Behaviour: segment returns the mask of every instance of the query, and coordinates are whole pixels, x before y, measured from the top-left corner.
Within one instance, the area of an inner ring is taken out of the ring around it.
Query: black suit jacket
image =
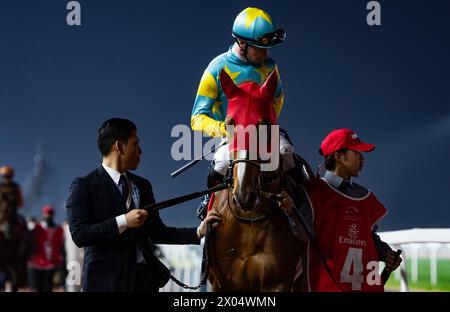
[[[169,244],[200,244],[196,234],[196,228],[181,228],[167,227],[161,220],[157,211],[150,211],[148,220],[141,228],[136,230],[128,229],[119,235],[116,217],[126,213],[126,204],[114,182],[101,164],[98,168],[83,177],[74,179],[70,187],[70,194],[66,204],[70,230],[73,240],[78,247],[86,247],[83,266],[82,285],[84,291],[114,291],[133,290],[134,276],[136,268],[136,247],[151,249],[149,239],[154,243]],[[140,199],[139,208],[155,202],[152,187],[149,181],[127,171],[127,176],[137,187]],[[156,279],[156,276],[149,276],[149,279]]]

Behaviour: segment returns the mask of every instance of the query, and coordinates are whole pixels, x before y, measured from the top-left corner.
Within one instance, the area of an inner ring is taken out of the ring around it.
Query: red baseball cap
[[[343,128],[342,129],[334,130],[326,136],[326,137],[322,142],[319,153],[325,157],[330,155],[337,151],[345,148],[356,151],[363,152],[370,152],[374,150],[376,146],[373,144],[365,143],[361,141],[355,132],[349,129]]]
[[[54,212],[54,207],[51,205],[45,205],[44,207],[43,205],[42,212],[48,214],[53,214]]]

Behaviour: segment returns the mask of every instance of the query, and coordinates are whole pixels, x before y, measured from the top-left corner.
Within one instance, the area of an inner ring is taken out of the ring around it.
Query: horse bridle
[[[252,223],[260,221],[266,219],[269,215],[269,213],[263,213],[258,216],[253,218],[243,217],[238,214],[232,207],[234,206],[230,202],[230,197],[233,197],[237,205],[240,205],[232,191],[233,185],[233,172],[234,166],[238,163],[247,163],[256,166],[261,167],[261,164],[265,163],[252,160],[244,159],[235,159],[230,161],[228,169],[227,182],[228,186],[227,193],[227,201],[228,207],[233,216],[237,219],[243,222],[247,222]],[[275,201],[279,201],[280,199],[276,193],[268,192],[261,189],[261,184],[271,184],[269,183],[261,183],[261,176],[262,178],[261,171],[258,180],[258,185],[256,193],[267,199]],[[281,166],[279,166],[276,171],[271,180],[275,180],[281,177]]]
[[[235,164],[241,162],[252,164],[257,166],[261,166],[260,162],[244,159],[237,159],[235,160],[230,160],[227,177],[227,182],[228,186],[227,193],[227,201],[228,207],[234,217],[240,221],[250,223],[260,221],[268,217],[268,214],[264,214],[261,216],[254,218],[247,218],[239,216],[233,209],[230,203],[230,191],[233,186],[233,169]],[[327,273],[334,283],[341,291],[346,292],[346,290],[338,283],[324,257],[320,249],[319,245],[300,212],[294,209],[294,213],[295,212],[299,218],[301,224],[309,240],[317,254]],[[277,194],[263,191],[260,189],[258,189],[258,193],[264,197],[275,201],[279,201],[280,199]],[[280,177],[281,179],[282,169],[281,171],[281,164],[278,169],[274,179]]]

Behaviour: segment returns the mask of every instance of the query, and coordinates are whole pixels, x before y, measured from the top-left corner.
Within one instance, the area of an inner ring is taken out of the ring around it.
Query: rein
[[[326,271],[329,276],[332,280],[335,285],[343,292],[345,292],[345,290],[338,282],[334,276],[328,264],[319,247],[319,245],[315,238],[304,217],[297,209],[293,209],[295,213],[299,219],[302,226],[314,250],[318,256]],[[256,166],[260,166],[260,163],[255,161],[243,159],[238,159],[230,161],[228,173],[228,206],[233,216],[239,220],[245,222],[256,222],[264,219],[268,217],[268,214],[264,214],[261,216],[254,218],[245,218],[240,216],[232,209],[232,205],[230,205],[230,191],[232,180],[233,168],[236,163],[243,162],[251,164]],[[274,193],[262,191],[258,186],[257,192],[264,197],[275,201],[279,201],[279,197]],[[280,177],[282,171],[280,166],[276,174],[276,178]]]
[[[144,208],[148,208],[158,210],[171,206],[175,204],[195,198],[207,193],[211,193],[227,189],[227,204],[233,216],[238,220],[244,222],[252,223],[264,220],[270,215],[266,213],[254,218],[250,218],[239,216],[230,203],[230,197],[234,196],[231,191],[233,184],[233,169],[235,164],[242,162],[254,165],[260,167],[261,163],[255,161],[243,159],[237,159],[235,160],[230,160],[227,181],[217,186],[202,192],[199,192],[183,196],[163,202],[150,205]],[[205,246],[203,251],[202,264],[202,274],[200,283],[196,287],[188,286],[170,274],[170,279],[178,285],[186,289],[196,290],[205,285],[208,277],[210,261],[208,254],[209,241],[211,236],[211,227],[208,223],[207,228],[207,232],[205,236]],[[341,291],[346,292],[337,281],[333,274],[324,257],[312,232],[302,214],[294,208],[294,210],[299,219],[301,224],[304,229],[315,252],[318,254],[319,258],[333,282]],[[259,182],[257,193],[263,197],[270,200],[276,201],[280,200],[276,193],[268,192],[261,190],[260,187],[261,181]],[[278,172],[274,176],[273,181],[281,176],[281,168],[278,168]]]

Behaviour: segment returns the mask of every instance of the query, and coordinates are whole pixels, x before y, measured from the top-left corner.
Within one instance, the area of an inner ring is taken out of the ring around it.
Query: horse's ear
[[[228,75],[224,69],[222,69],[220,73],[220,80],[222,88],[224,92],[228,99],[230,99],[236,96],[240,89],[239,88],[234,82],[230,76]]]
[[[274,97],[277,88],[278,82],[278,73],[276,69],[277,68],[275,68],[268,77],[263,85],[260,90],[261,94],[264,98],[271,99]]]

